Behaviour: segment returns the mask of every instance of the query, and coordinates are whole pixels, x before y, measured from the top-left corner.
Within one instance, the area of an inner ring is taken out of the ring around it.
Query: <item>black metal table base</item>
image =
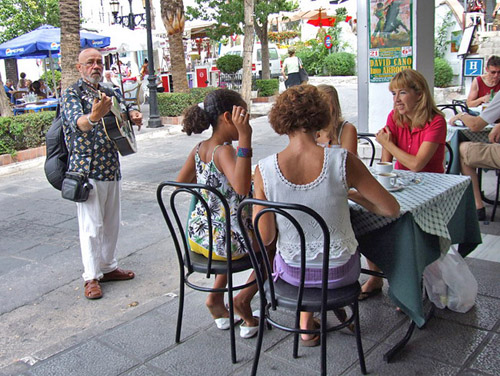
[[[393,358],[396,355],[404,348],[411,338],[416,327],[416,323],[412,320],[404,337],[388,351],[383,355],[383,360],[389,363]],[[361,273],[379,277],[387,279],[383,272],[377,272],[369,270],[362,268]],[[431,302],[431,306],[428,313],[426,314],[425,321],[424,325],[419,329],[423,329],[433,315],[435,306]]]

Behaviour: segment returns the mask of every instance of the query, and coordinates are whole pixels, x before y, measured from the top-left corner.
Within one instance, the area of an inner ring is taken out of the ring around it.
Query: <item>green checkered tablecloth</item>
[[[446,252],[451,244],[459,244],[459,252],[464,256],[471,252],[482,240],[476,215],[472,186],[468,177],[453,175],[397,171],[402,180],[409,180],[417,175],[422,180],[420,184],[409,184],[400,191],[392,193],[401,205],[401,215],[395,219],[387,218],[376,215],[355,204],[351,204],[351,221],[360,246],[361,253],[380,267],[389,281],[389,294],[392,300],[420,327],[426,322],[423,310],[421,281],[424,268],[436,260],[442,252]]]

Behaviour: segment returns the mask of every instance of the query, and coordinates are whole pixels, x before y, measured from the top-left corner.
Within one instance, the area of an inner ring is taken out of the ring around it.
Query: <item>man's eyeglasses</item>
[[[80,63],[83,65],[90,68],[90,67],[94,67],[92,66],[96,65],[99,67],[101,67],[103,66],[103,62],[99,60],[100,61],[88,61],[84,63]]]

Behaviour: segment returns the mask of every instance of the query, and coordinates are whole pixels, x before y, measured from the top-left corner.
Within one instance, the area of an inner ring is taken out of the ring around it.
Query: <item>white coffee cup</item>
[[[388,173],[384,172],[385,173],[380,173],[377,175],[377,179],[382,186],[387,189],[392,188],[397,184],[397,174],[389,172]]]
[[[375,166],[375,169],[377,173],[389,173],[393,171],[393,164],[390,162],[377,162]]]

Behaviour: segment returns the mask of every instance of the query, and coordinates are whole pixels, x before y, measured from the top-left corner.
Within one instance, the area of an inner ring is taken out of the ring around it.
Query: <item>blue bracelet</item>
[[[252,157],[252,149],[250,148],[237,147],[237,157],[250,158]]]

